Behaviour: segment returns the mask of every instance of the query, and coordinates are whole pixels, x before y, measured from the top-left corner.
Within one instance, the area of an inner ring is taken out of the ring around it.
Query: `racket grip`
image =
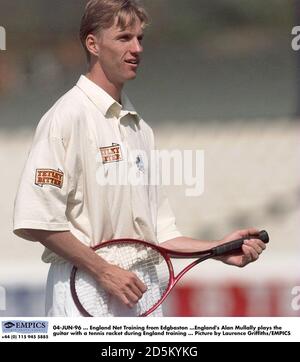
[[[268,234],[265,230],[261,230],[258,235],[250,235],[244,238],[238,239],[218,246],[214,248],[213,249],[213,255],[216,256],[222,255],[230,252],[239,250],[242,246],[245,240],[251,239],[252,238],[256,238],[261,240],[265,243],[269,243],[269,238]]]

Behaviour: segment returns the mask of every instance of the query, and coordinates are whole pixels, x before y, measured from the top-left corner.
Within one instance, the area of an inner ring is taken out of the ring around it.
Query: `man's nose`
[[[133,39],[131,50],[132,54],[133,53],[139,54],[143,52],[143,48],[139,40],[137,39]]]

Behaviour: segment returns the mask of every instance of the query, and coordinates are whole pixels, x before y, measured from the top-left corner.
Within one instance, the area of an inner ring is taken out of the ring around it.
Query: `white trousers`
[[[67,262],[64,263],[55,263],[51,264],[48,275],[46,290],[46,302],[45,311],[47,317],[82,317],[73,300],[70,288],[70,274],[73,266]],[[116,316],[133,317],[133,311],[128,307],[120,305],[120,309],[117,312]],[[149,316],[154,317],[163,317],[162,307],[159,307]]]

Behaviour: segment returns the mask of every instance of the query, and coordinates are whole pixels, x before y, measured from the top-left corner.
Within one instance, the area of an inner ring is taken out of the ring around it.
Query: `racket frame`
[[[194,252],[182,252],[170,250],[157,245],[142,240],[127,238],[123,238],[103,242],[91,248],[94,252],[109,245],[124,243],[129,244],[139,244],[152,249],[157,250],[164,259],[166,263],[169,270],[169,281],[167,286],[163,294],[157,303],[152,306],[148,311],[140,315],[141,317],[146,316],[152,313],[158,306],[162,304],[172,289],[186,272],[202,261],[209,258],[213,256],[214,252],[214,248],[206,250]],[[79,269],[75,266],[72,267],[70,278],[70,284],[71,294],[73,299],[76,306],[80,312],[84,317],[94,317],[81,305],[76,289],[76,282],[75,284],[77,270]],[[188,265],[179,273],[175,277],[173,265],[170,258],[182,259],[197,258],[200,256],[201,257]]]
[[[152,306],[149,310],[139,316],[146,316],[152,313],[158,306],[162,304],[172,289],[185,273],[186,273],[197,264],[207,259],[232,252],[239,249],[243,244],[245,239],[258,238],[265,243],[269,243],[269,238],[268,234],[265,230],[261,230],[258,235],[252,235],[225,243],[209,249],[193,252],[185,252],[170,250],[161,246],[144,241],[130,238],[115,239],[113,240],[103,242],[91,248],[95,252],[99,249],[116,244],[124,243],[129,244],[139,244],[157,251],[164,259],[169,270],[169,282],[163,294],[157,303]],[[81,304],[75,286],[76,275],[78,268],[73,266],[70,277],[70,285],[72,297],[76,306],[83,316],[88,317],[92,317]],[[184,268],[175,276],[171,258],[180,259],[191,259],[198,258],[198,259],[189,264]]]

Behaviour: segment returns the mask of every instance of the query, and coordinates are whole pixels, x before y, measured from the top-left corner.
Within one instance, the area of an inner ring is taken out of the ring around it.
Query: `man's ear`
[[[88,51],[92,54],[97,57],[99,56],[99,51],[98,40],[96,36],[91,34],[89,34],[86,39],[86,47]]]

